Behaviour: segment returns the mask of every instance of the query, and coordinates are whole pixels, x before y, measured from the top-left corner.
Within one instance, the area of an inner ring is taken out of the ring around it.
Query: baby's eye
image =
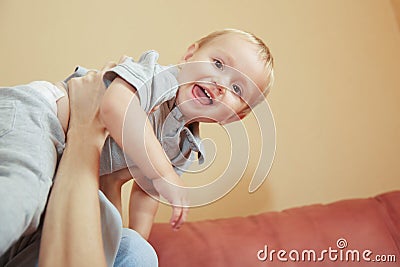
[[[236,84],[233,84],[232,88],[233,86],[233,91],[240,96],[241,96],[242,92],[241,88],[237,85]]]
[[[214,64],[217,68],[222,70],[223,68],[223,64],[220,60],[216,59],[213,60]]]

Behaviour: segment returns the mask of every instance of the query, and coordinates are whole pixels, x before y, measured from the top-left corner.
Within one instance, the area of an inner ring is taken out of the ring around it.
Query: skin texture
[[[49,201],[43,229],[39,262],[39,266],[106,266],[101,237],[100,210],[98,197],[99,181],[98,173],[100,153],[107,134],[106,127],[118,144],[122,146],[122,128],[125,112],[134,113],[138,124],[127,131],[132,135],[132,141],[128,145],[128,153],[138,165],[145,176],[151,180],[155,190],[166,198],[173,206],[171,224],[174,229],[178,229],[186,219],[187,213],[185,192],[174,186],[170,186],[165,180],[176,185],[184,185],[173,170],[160,145],[147,121],[147,117],[134,94],[135,89],[121,79],[115,79],[103,97],[105,89],[101,78],[103,72],[89,74],[82,78],[70,80],[70,118],[66,149],[61,160]],[[263,68],[251,44],[237,36],[226,35],[217,38],[201,48],[196,44],[191,45],[183,58],[183,62],[207,61],[213,63],[203,69],[194,70],[183,66],[179,79],[189,79],[196,82],[187,84],[179,89],[176,101],[188,123],[193,121],[227,123],[240,119],[246,115],[240,112],[259,94],[258,88],[263,88]],[[144,235],[148,235],[155,212],[157,203],[135,185],[133,191],[131,209],[135,211],[131,218],[133,228],[138,228]],[[128,174],[122,173],[115,174],[114,178],[120,176],[124,182],[130,178]],[[210,97],[200,96],[198,87],[206,90]],[[225,64],[232,66],[240,72],[229,72]],[[137,157],[138,151],[145,152],[146,158]],[[254,80],[256,86],[251,86],[248,79]],[[145,131],[137,131],[139,125]],[[237,73],[243,73],[247,80]],[[114,66],[110,64],[107,68]]]
[[[89,74],[82,78],[70,80],[70,99],[71,113],[66,147],[58,168],[52,191],[49,200],[43,228],[39,259],[39,266],[106,266],[101,232],[100,211],[98,195],[99,183],[98,171],[100,153],[107,134],[104,126],[99,117],[100,102],[105,90],[101,78],[102,72]],[[110,63],[106,68],[113,67]]]
[[[173,185],[183,186],[183,182],[173,169],[169,160],[166,156],[148,120],[147,115],[141,107],[138,98],[134,93],[136,89],[120,78],[115,78],[105,93],[101,107],[101,117],[110,133],[111,136],[121,148],[122,146],[125,152],[138,167],[145,177],[151,180],[156,191],[166,199],[172,206],[171,224],[174,229],[178,229],[186,219],[187,213],[187,203],[185,190]],[[122,134],[129,136],[123,145]]]
[[[217,37],[201,47],[196,43],[192,44],[183,55],[181,63],[190,63],[181,65],[177,80],[181,85],[177,93],[176,104],[180,109],[188,124],[195,121],[202,122],[216,122],[222,124],[229,123],[241,119],[248,114],[243,111],[261,96],[261,88],[265,88],[267,81],[264,63],[260,60],[255,46],[237,34],[228,34]],[[113,138],[122,143],[121,130],[123,121],[116,121],[117,117],[121,118],[131,100],[132,110],[126,114],[136,114],[132,120],[126,119],[126,121],[136,121],[129,136],[137,134],[137,129],[145,128],[145,114],[139,109],[139,101],[132,95],[135,89],[119,78],[112,86],[114,90],[107,91],[104,106],[110,112],[105,120]],[[139,232],[147,240],[158,206],[158,202],[151,198],[135,183],[132,189],[129,207],[129,227]],[[169,181],[178,185],[183,185],[178,177],[171,172],[170,165],[156,139],[152,129],[148,128],[142,135],[131,142],[141,142],[146,137],[148,142],[154,142],[154,146],[142,147],[142,153],[137,153],[133,156],[149,153],[150,157],[142,159],[152,162],[149,175],[166,177],[162,173],[170,174],[171,179]],[[129,171],[125,169],[120,172],[102,177],[102,189],[113,204],[121,211],[121,185],[131,179]],[[175,207],[170,221],[173,229],[178,230],[187,218],[187,210]],[[180,191],[173,193],[173,189],[164,188],[164,194],[174,194],[170,198],[170,203],[185,204],[184,192]],[[142,121],[138,123],[137,114],[143,114]],[[155,184],[156,187],[158,181],[162,190],[164,185],[159,178]],[[151,172],[153,167],[158,168],[158,175]],[[209,97],[198,91],[206,90]],[[138,151],[136,147],[131,151]],[[146,162],[141,165],[146,167]]]
[[[255,46],[237,34],[225,34],[214,39],[208,43],[201,47],[196,43],[190,46],[183,57],[183,63],[192,63],[182,65],[178,78],[181,85],[178,91],[176,102],[179,106],[187,121],[212,122],[217,122],[223,124],[238,120],[246,116],[242,112],[248,104],[253,104],[257,98],[261,96],[261,88],[265,88],[267,82],[264,63],[260,60]],[[212,99],[211,102],[203,101],[197,97],[196,86],[197,85],[205,89]],[[192,64],[194,62],[210,62],[208,63]]]

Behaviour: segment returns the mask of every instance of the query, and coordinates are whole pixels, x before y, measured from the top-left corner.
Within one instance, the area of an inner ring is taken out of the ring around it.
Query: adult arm
[[[106,261],[104,253],[101,231],[100,210],[98,195],[99,183],[98,173],[100,152],[106,137],[106,131],[98,116],[100,103],[105,89],[101,77],[101,73],[95,74],[91,73],[83,78],[71,80],[69,85],[71,113],[69,130],[67,134],[67,142],[65,150],[59,165],[55,180],[49,200],[43,228],[39,259],[39,266],[106,266]]]

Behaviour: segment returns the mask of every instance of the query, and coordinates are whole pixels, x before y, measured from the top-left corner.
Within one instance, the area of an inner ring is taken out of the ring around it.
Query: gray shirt
[[[199,163],[203,163],[203,150],[200,142],[199,131],[199,124],[195,122],[186,127],[182,113],[174,104],[177,91],[179,87],[176,77],[178,71],[176,67],[168,66],[162,66],[157,63],[159,55],[156,51],[148,51],[142,55],[136,63],[132,58],[127,58],[123,63],[118,65],[105,73],[104,78],[107,87],[116,77],[120,77],[135,88],[142,108],[147,114],[156,136],[170,160],[176,172],[180,175],[195,158],[197,152]],[[109,137],[106,141],[101,155],[100,164],[100,175],[111,173],[125,168],[129,166],[133,170],[136,168],[134,163],[125,156],[123,150],[117,145],[113,139]],[[79,66],[72,75],[65,80],[65,82],[74,77],[79,77],[85,75],[87,70]]]

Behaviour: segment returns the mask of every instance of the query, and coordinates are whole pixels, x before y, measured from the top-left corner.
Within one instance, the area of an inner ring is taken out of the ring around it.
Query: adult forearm
[[[99,160],[101,145],[98,140],[92,139],[87,133],[82,134],[85,129],[71,129],[68,133],[68,142],[66,146],[64,154],[60,162],[58,170],[50,197],[45,219],[41,244],[39,262],[39,266],[106,266],[102,240],[100,220],[100,210],[98,198],[98,193],[99,183],[98,178]]]
[[[66,148],[59,164],[51,194],[49,199],[43,226],[39,260],[39,266],[106,266],[106,261],[103,246],[101,230],[100,207],[98,194],[99,184],[99,177],[98,173],[100,153],[107,134],[104,126],[99,117],[100,102],[105,92],[105,88],[102,77],[104,72],[89,72],[85,77],[72,79],[68,82],[69,90],[70,117]],[[108,63],[103,70],[113,67],[115,63]]]

